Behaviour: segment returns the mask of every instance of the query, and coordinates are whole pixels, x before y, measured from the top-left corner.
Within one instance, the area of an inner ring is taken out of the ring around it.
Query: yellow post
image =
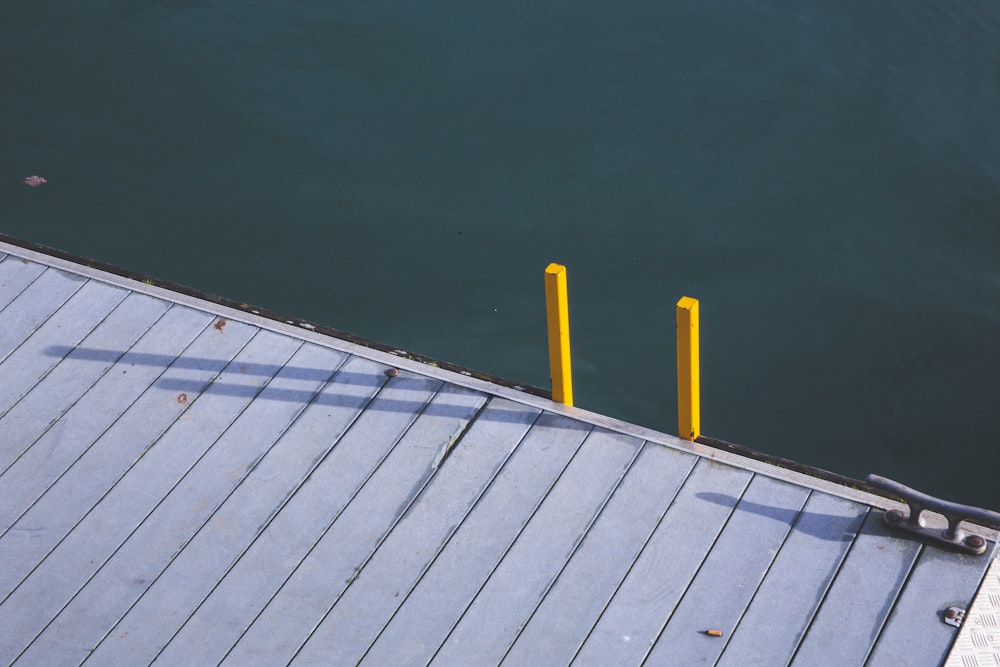
[[[569,336],[569,327],[566,267],[552,262],[545,270],[545,285],[551,382],[553,400],[572,406],[573,402]]]
[[[678,420],[678,433],[681,438],[693,441],[700,436],[700,394],[699,303],[695,298],[683,297],[676,304],[677,340]]]

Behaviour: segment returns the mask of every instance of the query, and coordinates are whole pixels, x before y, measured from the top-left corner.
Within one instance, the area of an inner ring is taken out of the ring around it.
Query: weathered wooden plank
[[[244,347],[256,330],[245,325],[231,326],[224,335],[214,328],[203,331],[186,351],[184,357],[173,362],[160,379],[152,384],[135,402],[17,521],[0,539],[0,595],[1,600],[50,552],[138,460],[153,443],[159,442],[164,431],[193,404],[201,389],[207,388],[231,359]],[[162,381],[184,381],[191,389],[185,394],[163,387]],[[154,366],[171,361],[155,355],[140,357],[142,364]]]
[[[5,379],[0,385],[0,415],[4,414],[59,362],[59,357],[45,353],[52,346],[73,346],[82,339],[127,295],[126,291],[96,283],[87,283],[37,329],[26,341],[17,341],[18,346],[0,364],[0,374]],[[0,443],[0,452],[6,452],[10,443]],[[3,468],[7,467],[13,458],[6,456]],[[0,332],[6,330],[0,325]]]
[[[526,621],[579,543],[584,533],[596,517],[641,449],[642,441],[602,430],[592,432],[545,500],[480,591],[434,657],[435,664],[466,664],[470,655],[485,663],[493,664],[500,661]]]
[[[697,460],[693,455],[648,443],[593,526],[504,659],[504,664],[565,665],[574,656],[625,576]]]
[[[139,294],[130,294],[91,332],[80,343],[81,347],[104,350],[108,353],[104,359],[87,362],[78,351],[76,346],[55,346],[44,353],[59,360],[58,364],[25,394],[0,419],[0,441],[6,444],[0,454],[0,476],[54,423],[100,379],[114,364],[163,314],[170,305],[166,302]]]
[[[705,633],[709,629],[720,629],[727,636],[736,626],[794,523],[808,495],[808,490],[767,477],[755,476],[679,604],[667,623],[647,659],[647,665],[714,663],[724,648],[724,642]],[[729,496],[712,499],[724,506],[730,502]]]
[[[639,664],[647,654],[713,545],[752,476],[750,472],[701,458],[686,481],[658,527],[586,640],[574,663],[586,665]]]
[[[882,524],[880,513],[869,513],[855,541],[793,659],[793,664],[806,666],[828,664],[835,655],[837,664],[863,664],[917,558],[922,545],[913,541],[896,539],[888,533]]]
[[[267,332],[260,332],[186,412],[145,454],[100,502],[0,606],[0,625],[11,630],[0,636],[0,660],[13,658],[30,643],[118,549],[247,406],[270,377],[268,371],[275,374],[299,345],[299,341]],[[242,365],[257,364],[258,373],[252,374],[240,371]],[[60,587],[51,586],[50,581],[61,581]]]
[[[164,372],[165,368],[211,321],[210,315],[186,307],[176,306],[170,309],[122,358],[63,415],[53,422],[50,412],[41,405],[35,407],[37,415],[47,418],[52,424],[24,455],[0,477],[0,496],[5,500],[0,506],[0,536],[4,533],[149,387]],[[92,357],[110,360],[116,351],[98,349],[87,351],[79,348],[73,352],[73,367],[86,366]],[[0,422],[0,441],[13,439],[9,413]]]
[[[120,618],[136,605],[190,541],[301,412],[307,401],[294,396],[300,392],[303,398],[314,395],[344,359],[344,355],[310,345],[297,348],[297,341],[285,339],[272,343],[284,366],[271,379],[261,378],[267,385],[166,496],[40,636],[37,645],[46,662],[62,662],[63,655],[49,655],[51,649],[85,651],[95,646],[93,659],[128,664],[145,664],[158,648],[148,644],[158,640],[159,622],[148,628],[130,622],[119,630]],[[196,570],[181,572],[181,578],[211,584],[209,575]],[[181,604],[189,582],[172,601]],[[179,610],[186,616],[193,607]],[[177,583],[177,577],[171,577],[166,583]],[[249,369],[238,368],[238,372],[249,373]],[[170,588],[159,588],[170,596]],[[132,633],[138,633],[137,641],[132,640]],[[284,400],[290,392],[294,399]],[[295,351],[285,362],[288,352]]]
[[[294,446],[308,448],[312,442],[329,443],[333,450],[317,466],[268,525],[266,530],[239,559],[166,647],[158,660],[166,664],[183,664],[195,656],[207,665],[220,662],[343,510],[404,434],[442,385],[440,381],[402,372],[389,381],[346,432],[341,433],[344,405],[338,396],[339,388],[333,384],[317,403],[322,407],[309,412],[315,418],[308,420],[295,433]]]
[[[64,664],[96,646],[92,659],[123,664],[147,664],[200,600],[199,589],[209,590],[272,510],[275,505],[264,498],[264,507],[254,514],[248,504],[253,495],[264,493],[260,486],[241,486],[249,471],[257,465],[345,359],[345,354],[306,344],[298,349],[256,398],[168,495],[43,633],[25,659],[51,664]],[[191,557],[181,557],[192,546],[191,540],[203,530],[211,544],[200,542],[194,546]],[[239,490],[239,503],[224,511],[219,507]],[[226,537],[237,542],[233,556],[227,554]],[[176,565],[166,577],[161,576],[170,565]],[[177,618],[174,628],[167,620]],[[240,532],[251,533],[241,539]]]
[[[866,506],[815,491],[810,497],[749,607],[726,645],[718,665],[737,667],[744,665],[787,665],[815,613],[862,523],[868,510]]]
[[[0,312],[46,270],[43,265],[7,255],[0,262]]]
[[[400,605],[365,657],[365,665],[425,664],[435,652],[535,511],[575,453],[590,429],[572,420],[544,412],[529,431],[489,488],[419,578],[407,576],[411,581],[405,585],[393,578],[401,592],[398,598],[392,593],[394,603]]]
[[[31,283],[0,311],[0,360],[4,360],[52,316],[79,290],[88,282],[84,278],[50,268]],[[125,291],[114,290],[124,299]],[[72,323],[72,317],[64,318],[65,323]],[[106,286],[102,291],[106,292],[113,289]],[[100,285],[95,282],[94,287]]]
[[[485,395],[446,386],[431,402],[379,468],[368,480],[257,618],[226,658],[226,662],[237,665],[285,663],[292,658],[342,593],[357,575],[357,570],[392,528],[433,472],[431,466],[438,453],[456,433],[460,433],[485,403]],[[505,413],[525,414],[523,408],[500,401],[486,408],[464,437],[476,438],[475,431],[484,430],[492,437],[505,437],[504,427],[517,431],[525,428],[522,422],[500,422]]]
[[[589,430],[564,418],[544,414],[532,427],[523,441],[493,437],[484,431],[472,432],[458,443],[418,499],[381,545],[296,657],[298,663],[322,662],[333,652],[346,662],[354,662],[361,658],[405,598],[407,593],[477,502],[514,449],[519,452],[527,448],[544,449],[545,459],[566,462],[579,445]],[[532,499],[522,497],[517,499],[521,504],[497,509],[506,514],[520,514],[533,505]],[[540,457],[534,457],[535,468],[559,474]],[[501,485],[506,478],[497,478],[496,483]]]
[[[944,611],[951,606],[968,609],[989,560],[989,555],[977,556],[945,551],[929,545],[922,550],[915,566],[866,664],[872,667],[901,665],[943,664],[957,633],[957,629],[943,622]]]

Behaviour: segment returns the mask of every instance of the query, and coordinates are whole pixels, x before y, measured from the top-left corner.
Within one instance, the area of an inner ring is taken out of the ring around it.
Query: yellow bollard
[[[676,304],[676,318],[678,401],[678,433],[681,438],[693,441],[700,436],[700,374],[699,321],[699,301],[689,297],[683,297]]]
[[[566,267],[552,262],[545,270],[545,286],[552,399],[569,406],[573,406],[572,380],[570,354],[568,305],[566,271]]]

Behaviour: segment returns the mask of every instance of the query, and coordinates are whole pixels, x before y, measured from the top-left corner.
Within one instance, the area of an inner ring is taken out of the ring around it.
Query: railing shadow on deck
[[[329,368],[318,368],[248,362],[202,357],[180,356],[67,346],[50,346],[44,351],[48,355],[62,359],[72,354],[74,360],[160,367],[166,370],[189,370],[213,373],[214,377],[206,381],[163,377],[154,382],[155,387],[185,395],[185,401],[192,401],[209,388],[215,394],[247,398],[347,407],[396,412],[419,412],[426,415],[462,418],[468,417],[468,407],[448,403],[447,394],[438,393],[430,402],[389,397],[387,392],[427,391],[443,381],[402,371],[392,378],[384,373],[393,366],[379,364],[380,370],[368,374]],[[283,388],[270,385],[264,387],[226,382],[226,375],[252,375],[271,380],[280,372],[283,380],[323,383],[314,390]],[[502,422],[525,422],[525,412],[505,409],[493,405],[482,411],[477,418]],[[370,386],[372,391],[379,390],[375,398],[336,393],[336,385]],[[587,430],[589,425],[566,419],[565,427]]]
[[[825,541],[840,542],[849,542],[854,540],[865,517],[865,512],[855,516],[836,515],[776,507],[750,501],[733,496],[710,492],[701,492],[695,495],[701,499],[731,508],[735,505],[734,512],[747,512],[768,518],[791,525],[791,531],[804,533]]]

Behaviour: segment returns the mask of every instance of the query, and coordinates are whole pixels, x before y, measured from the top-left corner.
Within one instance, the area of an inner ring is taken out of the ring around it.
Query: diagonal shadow
[[[747,512],[792,525],[792,531],[804,533],[825,541],[840,542],[849,542],[854,540],[865,517],[865,512],[855,516],[847,516],[781,508],[754,502],[728,495],[710,492],[699,492],[697,497],[715,504],[731,507],[736,503],[735,512]]]
[[[382,370],[371,373],[308,367],[247,362],[238,364],[232,360],[123,351],[67,346],[50,346],[45,351],[47,355],[64,358],[71,354],[74,360],[102,362],[112,364],[117,362],[173,369],[194,370],[216,374],[217,378],[202,380],[162,377],[155,382],[154,386],[173,392],[190,395],[184,400],[191,400],[209,389],[215,394],[251,399],[276,400],[303,404],[311,402],[318,405],[393,412],[416,413],[460,419],[468,418],[468,406],[449,403],[447,394],[439,394],[429,403],[420,399],[410,400],[395,397],[401,392],[426,392],[433,383],[442,381],[405,372],[390,378],[383,372],[390,367],[382,365]],[[314,389],[281,388],[271,385],[264,387],[225,382],[225,373],[272,378],[280,372],[283,379],[323,384]],[[478,418],[498,422],[525,422],[524,410],[499,408],[495,404],[481,412]],[[373,399],[369,396],[361,397],[354,393],[337,393],[337,387],[348,385],[371,387],[373,393],[381,385],[380,393]],[[567,422],[565,428],[577,428],[578,422]],[[590,429],[589,425],[579,423],[580,429]]]
[[[175,356],[164,354],[146,353],[67,346],[50,346],[44,351],[47,355],[62,358],[71,354],[77,360],[114,363],[125,357],[128,363],[134,364],[167,368],[201,370],[226,367],[232,364],[232,360],[219,359],[191,356]],[[287,366],[283,366],[294,379],[322,381],[329,377],[330,369]],[[275,375],[277,366],[273,364],[246,362],[234,366],[243,374],[255,375],[266,377]],[[343,379],[343,383],[360,384],[371,384],[371,376],[367,374],[347,372]]]

